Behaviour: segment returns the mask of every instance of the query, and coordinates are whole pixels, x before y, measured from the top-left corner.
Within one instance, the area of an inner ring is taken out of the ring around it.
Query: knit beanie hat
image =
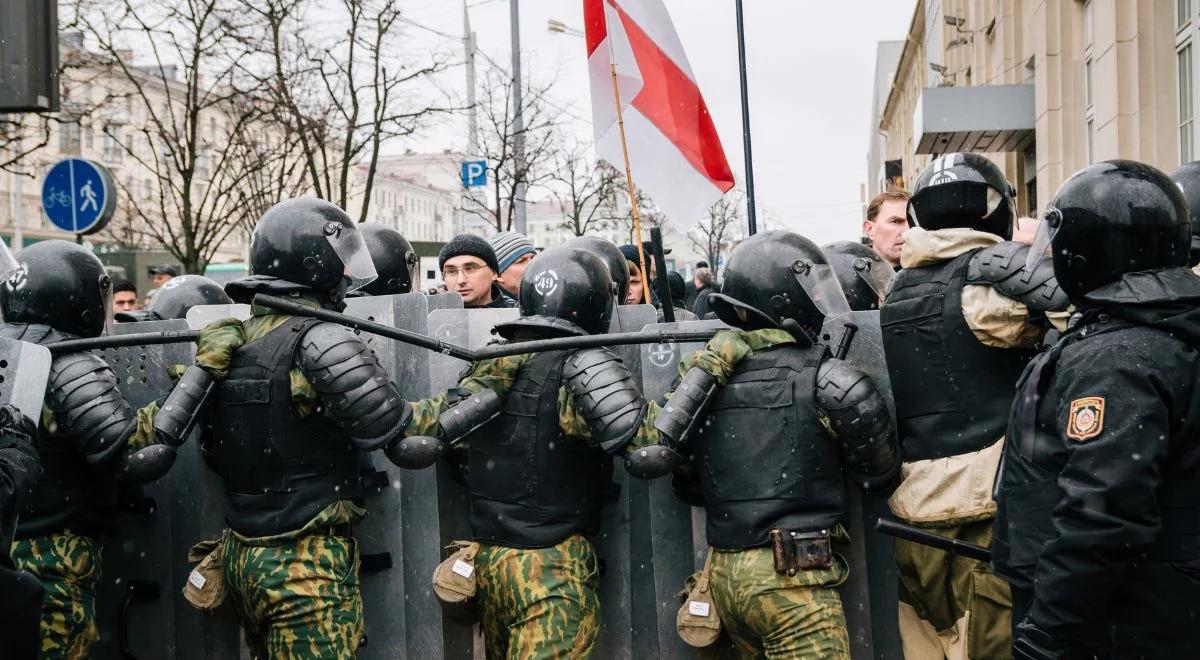
[[[465,255],[477,257],[498,274],[500,270],[497,261],[495,252],[487,240],[478,235],[468,234],[461,234],[454,237],[442,247],[439,253],[439,269],[444,269],[445,262],[452,258]]]
[[[532,254],[536,255],[537,251],[533,244],[525,235],[515,232],[500,232],[487,239],[495,253],[498,264],[497,274],[502,273],[518,259],[527,254]]]

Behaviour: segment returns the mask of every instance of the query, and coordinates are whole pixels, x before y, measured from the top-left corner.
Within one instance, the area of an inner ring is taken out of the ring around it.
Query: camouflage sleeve
[[[195,364],[203,368],[218,380],[224,380],[228,375],[233,353],[246,342],[241,322],[235,317],[214,322],[202,329],[198,340]]]
[[[460,381],[458,387],[472,393],[481,391],[486,388],[490,388],[503,400],[520,369],[532,356],[527,354],[483,360],[472,365],[467,376]],[[412,415],[405,429],[405,436],[437,435],[438,430],[438,418],[449,406],[451,392],[445,392],[426,399],[410,402]]]
[[[737,363],[751,353],[751,348],[736,330],[722,330],[709,340],[705,348],[686,355],[680,361],[678,372],[681,379],[692,367],[699,367],[714,378],[721,385],[726,384],[728,377],[732,374]]]
[[[155,443],[156,439],[153,425],[155,415],[159,409],[159,403],[155,400],[135,412],[136,427],[129,438],[125,450],[127,454],[138,451]]]
[[[289,371],[289,384],[291,399],[295,410],[299,418],[304,418],[311,414],[316,409],[320,399],[317,391],[302,369],[297,366]]]

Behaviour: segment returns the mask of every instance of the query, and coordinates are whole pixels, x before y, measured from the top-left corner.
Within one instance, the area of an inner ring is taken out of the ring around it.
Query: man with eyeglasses
[[[497,282],[499,268],[495,252],[487,240],[479,236],[468,234],[459,234],[444,245],[439,254],[439,263],[447,290],[461,294],[465,308],[509,308],[517,306],[517,301],[505,294]]]

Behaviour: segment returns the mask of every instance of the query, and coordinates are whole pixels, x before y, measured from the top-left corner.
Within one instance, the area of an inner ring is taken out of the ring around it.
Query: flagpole
[[[646,293],[650,286],[650,276],[647,268],[643,245],[639,211],[636,199],[636,190],[632,176],[623,118],[623,113],[619,89],[616,62],[611,63],[611,69],[614,97],[616,105],[616,114],[620,137],[631,209],[631,213],[634,226],[640,266],[642,273],[642,291],[643,303],[648,303],[650,298]]]
[[[735,0],[738,51],[743,132],[744,157],[746,174],[748,233],[753,236],[757,230],[755,196],[753,170],[748,93],[746,59],[742,0]]]

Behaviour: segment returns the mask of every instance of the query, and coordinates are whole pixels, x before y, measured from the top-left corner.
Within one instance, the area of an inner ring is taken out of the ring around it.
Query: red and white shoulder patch
[[[1105,401],[1104,397],[1084,397],[1071,401],[1067,432],[1067,437],[1080,442],[1086,441],[1096,437],[1102,433],[1104,423]]]

